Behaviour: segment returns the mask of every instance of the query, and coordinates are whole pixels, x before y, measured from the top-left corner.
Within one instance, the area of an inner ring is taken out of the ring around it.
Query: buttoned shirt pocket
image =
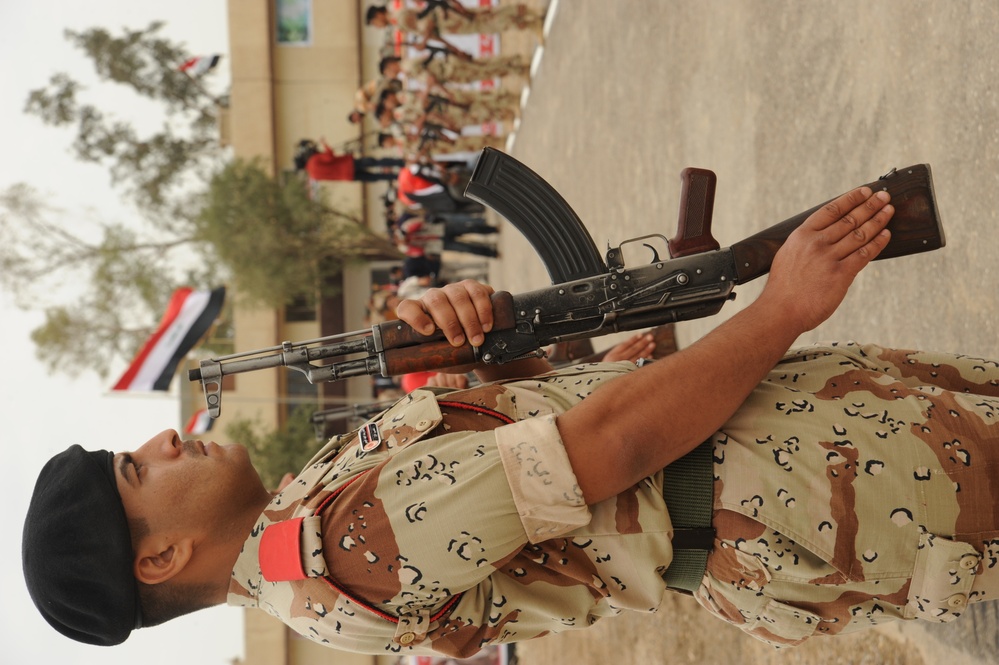
[[[820,616],[805,610],[771,599],[760,610],[756,618],[748,623],[743,629],[748,633],[761,640],[776,646],[796,646],[813,635],[823,620]]]
[[[960,616],[966,608],[981,558],[979,553],[969,544],[924,532],[920,539],[916,562],[909,589],[908,599],[904,612],[904,618],[916,618],[938,622],[949,622]]]

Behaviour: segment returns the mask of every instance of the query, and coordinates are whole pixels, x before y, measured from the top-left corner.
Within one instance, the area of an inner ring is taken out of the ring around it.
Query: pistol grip
[[[706,169],[687,167],[681,173],[681,187],[680,206],[677,227],[677,235],[668,241],[670,255],[674,258],[719,249],[719,244],[711,234],[711,226],[716,183],[716,173]]]

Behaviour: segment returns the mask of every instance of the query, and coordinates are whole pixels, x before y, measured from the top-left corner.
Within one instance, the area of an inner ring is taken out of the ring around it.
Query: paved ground
[[[708,167],[718,174],[714,235],[724,246],[895,167],[925,162],[931,163],[949,246],[936,253],[875,264],[862,275],[836,316],[801,341],[849,338],[891,345],[958,350],[999,358],[997,330],[999,169],[999,39],[999,3],[966,1],[774,0],[770,1],[562,0],[557,8],[512,153],[553,183],[580,215],[600,247],[651,232],[674,234],[682,167]],[[530,663],[664,660],[664,652],[681,662],[777,662],[773,652],[697,611],[695,605],[680,597],[656,617],[619,618],[589,631],[531,642],[522,651]],[[987,604],[955,624],[940,626],[907,625],[859,638],[845,638],[780,654],[782,663],[924,663],[945,658],[953,664],[999,662],[997,606]],[[509,226],[501,239],[504,258],[491,266],[493,284],[516,292],[544,285],[547,275],[524,240]],[[718,318],[680,325],[679,338],[684,346],[718,324]],[[748,285],[728,313],[751,300],[758,290]]]

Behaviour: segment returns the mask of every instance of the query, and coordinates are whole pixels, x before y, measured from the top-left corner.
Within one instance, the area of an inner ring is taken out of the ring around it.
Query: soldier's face
[[[118,488],[128,517],[145,519],[154,533],[162,531],[192,533],[225,531],[233,516],[267,498],[268,494],[251,464],[245,448],[237,445],[225,446],[197,440],[183,441],[175,430],[167,430],[158,434],[133,452],[116,454],[114,460]]]

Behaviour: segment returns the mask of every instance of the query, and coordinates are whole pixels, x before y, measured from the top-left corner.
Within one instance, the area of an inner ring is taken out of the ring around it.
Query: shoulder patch
[[[275,523],[267,527],[261,537],[258,556],[261,572],[265,580],[272,582],[301,580],[308,578],[303,567],[300,547],[303,517],[300,517]]]

